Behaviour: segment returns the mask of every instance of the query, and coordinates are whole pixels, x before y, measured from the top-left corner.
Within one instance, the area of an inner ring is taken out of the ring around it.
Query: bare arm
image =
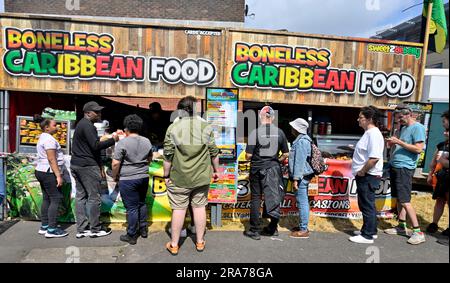
[[[370,169],[374,168],[379,160],[378,158],[370,158],[366,163],[362,169],[358,172],[358,176],[364,176]]]
[[[409,144],[395,137],[390,137],[392,138],[387,139],[387,141],[400,146],[409,151],[413,153],[420,154],[423,150],[425,145],[424,142],[420,142],[413,144]]]
[[[166,179],[170,174],[170,172],[172,164],[171,162],[164,160],[163,164],[164,176]]]
[[[114,159],[112,161],[112,175],[113,179],[117,181],[119,178],[120,169],[121,161]]]
[[[61,187],[63,184],[62,175],[58,166],[57,159],[56,155],[57,157],[56,150],[54,149],[48,149],[47,151],[46,149],[47,157],[48,161],[50,166],[56,177],[57,181],[57,187]]]

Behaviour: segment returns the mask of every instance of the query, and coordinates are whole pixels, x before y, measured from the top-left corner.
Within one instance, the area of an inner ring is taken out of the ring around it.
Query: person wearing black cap
[[[76,209],[77,231],[76,237],[81,238],[89,236],[93,238],[97,237],[106,236],[112,232],[101,228],[100,219],[101,198],[100,196],[102,173],[101,150],[108,148],[114,145],[119,138],[117,132],[113,134],[113,138],[100,142],[94,123],[101,121],[101,112],[104,107],[93,101],[85,104],[83,108],[84,116],[77,124],[73,138],[72,147],[71,170],[73,176],[76,182]]]
[[[260,116],[261,126],[251,132],[246,150],[246,158],[251,161],[251,168],[249,177],[251,189],[251,200],[250,229],[244,232],[244,235],[255,240],[260,240],[260,235],[267,236],[278,236],[278,231],[277,229],[279,220],[281,216],[281,209],[280,204],[284,198],[284,189],[281,168],[281,162],[287,158],[289,151],[286,137],[282,130],[273,125],[275,114],[274,110],[269,106],[264,106],[260,112]],[[271,220],[270,224],[261,231],[260,226],[261,222],[260,211],[261,198],[264,193],[264,200],[263,217],[269,217]],[[279,157],[280,150],[283,154]]]

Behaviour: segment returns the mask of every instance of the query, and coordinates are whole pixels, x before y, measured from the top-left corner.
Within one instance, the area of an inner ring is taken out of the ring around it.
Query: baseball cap
[[[88,102],[84,105],[83,110],[85,112],[93,111],[96,112],[101,111],[104,107],[99,105],[98,103],[94,101],[89,101],[91,102]]]
[[[274,117],[275,113],[275,112],[272,107],[268,106],[264,106],[260,111],[260,115],[264,115],[264,114],[269,118]]]
[[[407,104],[400,104],[396,106],[395,111],[408,110],[411,112],[412,112],[411,106],[410,108]]]
[[[289,123],[295,130],[301,134],[307,134],[308,129],[309,127],[309,123],[305,120],[301,118],[299,118]]]

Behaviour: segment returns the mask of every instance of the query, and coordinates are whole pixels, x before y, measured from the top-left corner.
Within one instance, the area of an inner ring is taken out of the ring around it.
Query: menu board
[[[207,120],[213,127],[217,145],[220,151],[220,157],[227,159],[236,159],[236,135],[237,123],[238,101],[238,89],[225,89],[207,88],[207,99],[206,106]]]
[[[35,149],[42,131],[39,124],[33,121],[33,117],[23,116],[17,116],[17,126],[18,130],[17,137],[17,147],[19,152],[30,153],[36,152]],[[67,152],[68,146],[68,133],[70,129],[70,121],[56,121],[58,130],[53,136],[58,142],[63,150]]]
[[[237,181],[238,171],[236,138],[238,109],[238,89],[208,88],[206,98],[206,115],[208,123],[212,125],[215,137],[216,144],[220,151],[219,155],[220,159],[220,166],[219,171],[220,175],[220,179],[216,182],[211,183],[208,199],[210,203],[237,203]]]

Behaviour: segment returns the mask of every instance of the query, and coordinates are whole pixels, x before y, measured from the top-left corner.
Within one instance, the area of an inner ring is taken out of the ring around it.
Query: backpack
[[[316,145],[312,142],[311,143],[311,156],[308,157],[308,162],[310,165],[314,173],[312,174],[317,175],[319,175],[326,171],[328,167],[325,163],[324,159],[321,152]]]

